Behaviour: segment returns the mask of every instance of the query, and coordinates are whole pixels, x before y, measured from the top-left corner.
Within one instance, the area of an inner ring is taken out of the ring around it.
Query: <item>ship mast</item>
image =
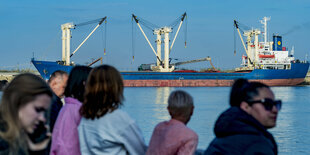
[[[62,36],[62,60],[64,63],[64,65],[70,65],[70,45],[71,33],[71,29],[74,29],[75,27],[76,26],[72,24],[74,23],[66,23],[62,25],[61,24]]]
[[[266,46],[267,42],[267,21],[268,21],[272,18],[268,17],[264,17],[261,21],[260,19],[261,24],[263,24],[264,30],[264,43]]]

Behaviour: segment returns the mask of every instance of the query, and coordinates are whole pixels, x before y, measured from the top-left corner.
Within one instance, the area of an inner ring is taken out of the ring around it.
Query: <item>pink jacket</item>
[[[78,134],[78,130],[77,128],[80,122],[81,118],[80,113],[79,115],[79,110],[81,106],[81,102],[74,98],[69,97],[65,97],[65,104],[60,111],[55,124],[52,135],[52,142],[51,146],[50,155],[81,155],[80,151]]]
[[[195,151],[198,143],[198,136],[194,131],[190,129],[183,123],[175,119],[171,119],[170,121],[165,121],[158,124],[155,128],[152,135],[148,149],[146,155],[176,155],[174,154],[181,155],[189,155],[194,154]]]

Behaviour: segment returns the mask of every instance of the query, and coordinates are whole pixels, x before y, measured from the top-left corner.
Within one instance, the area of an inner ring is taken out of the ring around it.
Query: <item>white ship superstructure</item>
[[[244,42],[240,32],[236,20],[235,25],[238,31],[247,55],[242,57],[242,67],[236,69],[236,71],[244,70],[263,69],[291,69],[291,62],[295,60],[293,56],[293,47],[290,53],[287,48],[282,46],[282,37],[277,35],[273,35],[273,41],[267,41],[268,36],[267,29],[267,21],[270,20],[270,17],[265,17],[260,21],[262,25],[263,23],[264,32],[258,29],[253,29],[245,31],[242,35],[246,37],[246,45]],[[259,41],[259,37],[261,34],[265,38],[261,41]]]

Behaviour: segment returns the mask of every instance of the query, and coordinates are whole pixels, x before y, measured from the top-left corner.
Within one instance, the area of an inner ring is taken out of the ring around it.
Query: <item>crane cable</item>
[[[133,16],[132,19],[132,62],[134,62],[135,52],[135,24],[133,20]]]
[[[106,47],[107,43],[106,45],[107,41],[107,20],[105,20],[105,32],[103,28],[104,34],[104,55],[106,55]]]
[[[244,33],[244,30],[242,29],[252,29],[250,27],[246,25],[236,21],[238,24],[239,31],[242,33]],[[237,28],[235,24],[233,24],[234,30],[233,28],[234,32],[234,56],[236,56],[236,34],[237,34],[236,30]]]
[[[187,45],[187,16],[186,14],[185,21],[184,32],[184,36],[185,42],[184,40],[185,47],[186,49]]]
[[[233,29],[234,33],[233,31],[234,35],[233,33],[234,41],[234,56],[236,56],[236,33],[235,26],[233,24]]]

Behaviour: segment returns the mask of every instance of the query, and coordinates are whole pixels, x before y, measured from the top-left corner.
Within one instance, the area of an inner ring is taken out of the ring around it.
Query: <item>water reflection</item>
[[[174,88],[168,87],[154,88],[148,87],[150,88],[132,88],[126,87],[125,89],[125,93],[124,93],[126,100],[124,103],[124,110],[126,111],[135,119],[142,130],[146,141],[148,143],[151,137],[151,135],[155,126],[160,122],[171,119],[170,118],[170,116],[167,110],[167,102],[170,92],[174,90]]]
[[[283,107],[279,114],[279,118],[277,122],[277,127],[271,130],[277,141],[279,145],[279,149],[282,154],[289,154],[295,152],[301,154],[305,154],[310,151],[308,146],[310,146],[310,142],[308,137],[309,133],[310,123],[309,125],[310,120],[309,113],[310,109],[309,105],[310,103],[309,99],[310,93],[310,87],[275,87],[271,89],[274,91],[276,98],[283,99]]]
[[[295,95],[291,95],[294,94],[295,87],[271,87],[271,88],[275,95],[276,99],[280,99],[285,102],[294,100]]]
[[[195,108],[194,113],[188,125],[192,129],[198,134],[199,138],[198,149],[204,149],[207,147],[214,137],[213,129],[215,121],[220,114],[229,107],[228,101],[230,89],[229,87],[204,87],[165,88],[130,88],[126,87],[125,92],[126,101],[124,104],[124,109],[136,120],[142,131],[146,141],[148,143],[154,128],[156,124],[162,121],[170,119],[167,109],[167,99],[171,91],[178,89],[186,91],[193,96]],[[271,89],[273,90],[277,99],[282,99],[283,103],[283,107],[279,114],[277,125],[275,128],[270,130],[270,131],[274,136],[278,144],[279,154],[283,155],[295,153],[300,154],[310,154],[310,140],[309,136],[310,120],[310,102],[309,98],[310,94],[310,87],[272,87]]]
[[[170,114],[169,116],[166,106],[167,108],[168,102],[168,98],[170,94],[171,90],[171,88],[169,87],[158,87],[160,88],[156,88],[156,96],[155,105],[153,111],[154,109],[154,115],[153,115],[156,120],[166,120],[170,119]]]
[[[159,87],[157,88],[156,89],[156,104],[167,104],[167,101],[171,91],[169,91],[173,88],[169,87]]]

